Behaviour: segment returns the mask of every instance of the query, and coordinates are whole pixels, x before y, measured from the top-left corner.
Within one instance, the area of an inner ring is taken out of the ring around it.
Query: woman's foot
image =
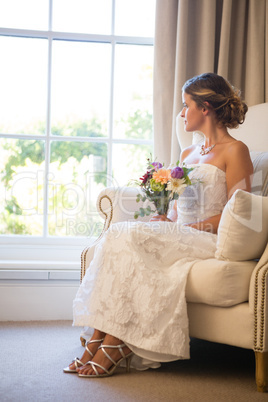
[[[110,335],[106,335],[102,344],[107,346],[103,348],[113,361],[117,363],[120,360],[122,360],[123,356],[128,356],[132,354],[131,350],[125,345],[121,348],[123,354],[120,352],[120,348],[109,348],[109,346],[116,346],[121,345],[124,343],[117,338]],[[106,374],[115,364],[108,358],[103,350],[99,348],[92,359],[88,359],[92,362],[97,364],[95,367],[99,375]],[[77,371],[79,375],[94,376],[97,374],[93,367],[94,365],[89,364],[78,368]],[[100,367],[102,367],[107,370],[107,371],[104,370]]]
[[[65,372],[77,372],[78,368],[93,358],[99,347],[103,341],[104,337],[105,337],[105,333],[97,330],[95,330],[91,339],[86,343],[85,350],[80,360],[76,358],[69,366],[69,371],[68,369],[64,369]]]

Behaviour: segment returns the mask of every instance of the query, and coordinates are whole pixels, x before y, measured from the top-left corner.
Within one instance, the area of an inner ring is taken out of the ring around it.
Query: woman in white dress
[[[133,223],[123,222],[112,225],[97,246],[93,259],[74,300],[74,325],[95,328],[81,359],[77,358],[63,371],[77,373],[81,376],[94,378],[111,375],[121,362],[126,361],[128,369],[131,357],[136,368],[149,367],[158,367],[160,362],[189,358],[189,343],[188,322],[185,295],[185,287],[188,273],[194,261],[201,259],[213,258],[216,249],[217,229],[224,206],[236,189],[251,190],[250,179],[253,169],[248,149],[245,144],[229,135],[227,128],[234,128],[243,123],[247,109],[238,92],[222,77],[212,73],[206,73],[188,80],[182,88],[183,106],[181,114],[186,132],[201,131],[204,135],[204,145],[193,145],[182,151],[180,161],[195,168],[190,174],[192,179],[198,179],[195,184],[187,188],[167,216],[155,215],[149,223],[137,222]]]

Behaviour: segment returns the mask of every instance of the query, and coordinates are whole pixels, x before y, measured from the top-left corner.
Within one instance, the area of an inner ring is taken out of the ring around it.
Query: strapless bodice
[[[189,176],[193,184],[185,189],[184,193],[180,196],[177,204],[178,213],[178,217],[177,221],[180,223],[188,223],[200,221],[221,213],[227,201],[227,197],[226,176],[225,172],[214,165],[210,164],[193,164],[186,167],[192,167],[195,169],[190,172]]]

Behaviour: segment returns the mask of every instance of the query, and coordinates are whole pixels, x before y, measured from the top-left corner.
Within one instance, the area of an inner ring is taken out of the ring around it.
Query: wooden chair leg
[[[257,391],[260,392],[267,392],[268,390],[268,352],[262,352],[264,353],[259,352],[255,352],[256,371],[256,375]]]

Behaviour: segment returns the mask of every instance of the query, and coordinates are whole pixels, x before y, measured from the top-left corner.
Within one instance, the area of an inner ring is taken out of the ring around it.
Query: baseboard
[[[45,281],[28,281],[11,281],[8,283],[0,283],[0,321],[17,321],[48,320],[72,320],[72,303],[79,286],[79,281],[54,281],[53,284]]]

